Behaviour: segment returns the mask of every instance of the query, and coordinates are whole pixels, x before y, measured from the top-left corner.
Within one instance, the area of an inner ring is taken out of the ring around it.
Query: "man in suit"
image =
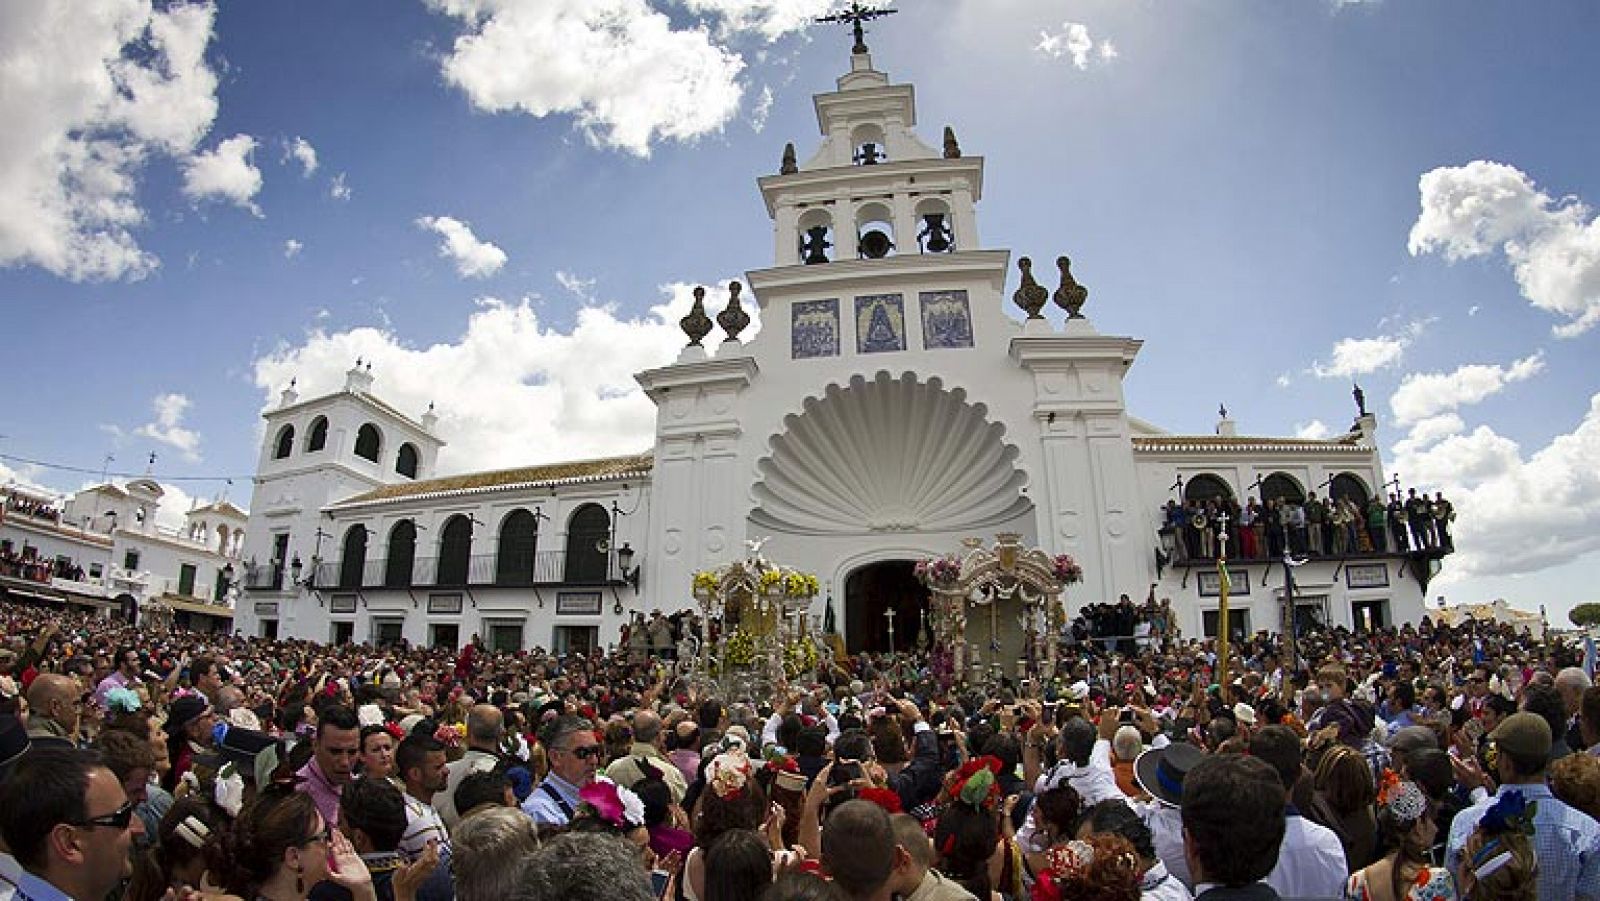
[[[1194,881],[1196,901],[1273,901],[1281,896],[1263,881],[1276,865],[1285,827],[1286,794],[1274,768],[1256,757],[1237,754],[1211,755],[1193,766],[1183,779],[1181,812],[1186,861]]]

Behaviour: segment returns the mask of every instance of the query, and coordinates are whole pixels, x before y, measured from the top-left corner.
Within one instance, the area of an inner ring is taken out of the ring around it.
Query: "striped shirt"
[[[410,859],[422,853],[429,841],[438,841],[442,861],[448,859],[450,847],[448,833],[439,814],[432,806],[417,799],[407,793],[404,797],[407,820],[407,826],[398,846],[400,852]]]

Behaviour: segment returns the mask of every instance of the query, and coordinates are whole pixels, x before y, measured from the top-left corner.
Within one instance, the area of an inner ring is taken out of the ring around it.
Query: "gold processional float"
[[[1071,556],[1022,546],[1020,533],[999,533],[992,548],[973,537],[963,542],[964,551],[918,561],[914,572],[930,591],[927,616],[933,638],[930,659],[931,672],[942,686],[996,682],[1007,673],[1004,661],[1014,660],[1017,679],[1055,676],[1059,639],[1066,621],[1062,595],[1066,587],[1082,581],[1083,570]],[[701,632],[691,678],[699,684],[719,689],[725,697],[767,697],[781,683],[811,683],[819,667],[843,651],[831,629],[818,630],[808,612],[820,589],[817,576],[767,560],[762,551],[763,541],[752,541],[745,559],[694,574],[692,589],[700,610]],[[987,648],[989,665],[985,668],[983,648]]]

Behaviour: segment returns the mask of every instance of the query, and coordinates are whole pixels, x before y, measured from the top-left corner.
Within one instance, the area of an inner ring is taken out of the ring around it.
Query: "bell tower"
[[[792,144],[786,147],[778,174],[758,181],[769,213],[775,224],[775,266],[811,265],[912,255],[937,255],[979,249],[975,205],[981,198],[983,159],[963,156],[953,130],[945,127],[940,149],[925,144],[913,130],[917,123],[914,88],[908,84],[892,84],[886,74],[874,68],[861,24],[894,11],[866,9],[859,4],[820,21],[852,23],[856,38],[849,71],[837,80],[837,90],[814,97],[822,143],[811,157],[800,164]]]

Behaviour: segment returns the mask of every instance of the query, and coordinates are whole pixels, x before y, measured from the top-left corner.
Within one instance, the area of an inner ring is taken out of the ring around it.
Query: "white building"
[[[155,480],[141,477],[122,487],[108,483],[82,490],[64,501],[12,485],[7,487],[7,512],[0,524],[0,558],[36,561],[31,565],[11,564],[15,572],[0,572],[0,584],[11,598],[25,601],[69,604],[125,613],[157,603],[170,610],[178,626],[206,630],[231,628],[233,602],[243,567],[235,565],[244,546],[248,514],[222,499],[187,511],[183,528],[174,531],[156,524],[164,492]]]
[[[494,646],[563,648],[613,642],[630,612],[689,606],[692,573],[743,556],[747,539],[766,538],[766,556],[814,573],[829,587],[811,611],[818,622],[830,597],[850,648],[879,648],[886,639],[885,609],[914,617],[926,594],[910,575],[913,562],[1004,531],[1081,562],[1086,576],[1066,594],[1070,606],[1155,592],[1172,598],[1186,635],[1215,630],[1215,564],[1165,566],[1159,510],[1181,484],[1235,496],[1336,491],[1366,497],[1385,485],[1373,417],[1363,415],[1346,435],[1323,441],[1240,437],[1225,415],[1214,436],[1171,436],[1128,415],[1122,384],[1142,345],[1136,338],[1101,334],[1079,312],[1087,293],[1061,265],[1055,299],[1071,316],[1044,319],[1058,265],[1026,266],[1016,292],[1008,291],[1011,253],[982,245],[976,208],[982,194],[985,159],[963,155],[949,128],[937,148],[918,138],[913,87],[891,83],[861,51],[834,91],[815,97],[822,144],[803,164],[789,147],[780,172],[757,182],[774,229],[775,266],[750,272],[716,317],[729,337],[712,357],[699,344],[712,327],[699,303],[683,325],[691,340],[674,363],[636,376],[658,409],[654,449],[637,456],[438,477],[434,418],[410,419],[374,396],[370,369],[357,364],[342,392],[302,402],[291,386],[268,420],[244,555],[256,563],[239,621],[247,632],[340,641],[394,640],[453,645],[478,632]],[[1416,621],[1433,559],[1370,555],[1308,562],[1296,574],[1298,601],[1317,619],[1348,625]],[[1283,569],[1258,561],[1233,564],[1235,628],[1276,630],[1282,622]],[[762,332],[747,344],[739,341],[751,296],[761,309]],[[1014,616],[992,626],[1015,642]]]

